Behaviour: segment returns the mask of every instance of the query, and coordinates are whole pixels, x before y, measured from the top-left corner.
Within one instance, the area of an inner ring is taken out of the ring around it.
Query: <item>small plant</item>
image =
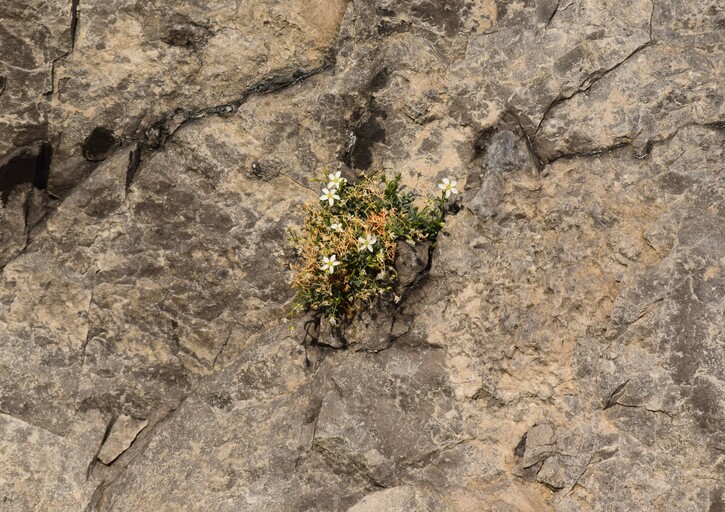
[[[296,275],[291,283],[296,292],[292,314],[312,310],[327,318],[334,325],[351,318],[357,310],[370,303],[372,299],[391,293],[397,276],[394,265],[398,240],[414,244],[425,240],[434,242],[443,225],[444,207],[451,194],[457,194],[456,181],[444,177],[438,186],[441,190],[439,197],[426,197],[423,206],[414,205],[415,195],[411,192],[402,190],[399,173],[393,180],[375,176],[351,185],[339,172],[328,175],[317,203],[307,207],[305,221],[301,231],[290,230],[290,239],[299,259],[290,266]]]

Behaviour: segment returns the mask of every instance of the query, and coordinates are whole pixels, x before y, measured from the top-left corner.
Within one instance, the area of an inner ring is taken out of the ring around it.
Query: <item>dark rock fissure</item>
[[[31,183],[35,188],[43,190],[48,186],[48,176],[52,154],[52,150],[48,142],[42,141],[18,150],[0,168],[0,198],[3,204],[7,203],[11,191],[17,186],[24,183]]]
[[[330,53],[320,66],[309,70],[295,70],[290,76],[275,76],[264,79],[248,88],[238,99],[222,104],[195,110],[180,107],[163,116],[153,123],[144,131],[141,144],[144,151],[159,149],[176,130],[184,124],[198,120],[211,115],[226,116],[236,113],[241,106],[251,97],[258,94],[260,95],[271,94],[281,91],[314,76],[329,70],[335,65],[334,53]]]
[[[474,143],[474,151],[473,160],[474,160],[484,155],[486,151],[491,138],[497,129],[494,125],[486,129],[485,129],[479,133]]]
[[[111,416],[106,423],[105,431],[100,442],[97,447],[95,452],[93,458],[89,464],[86,473],[86,479],[90,478],[96,465],[98,460],[98,456],[104,444],[107,440],[115,423],[117,418],[115,416]]]
[[[520,119],[516,115],[509,111],[503,117],[504,120],[508,120],[513,122],[525,140],[526,146],[537,169],[540,173],[542,171],[546,164],[551,163],[544,158],[543,158],[537,149],[536,150],[535,142],[524,127]]]
[[[139,167],[141,162],[141,149],[137,144],[136,148],[129,153],[129,161],[126,174],[126,189],[127,191],[134,178]]]
[[[111,129],[100,126],[94,129],[85,140],[82,149],[83,155],[86,160],[97,162],[105,160],[120,144],[120,142]]]
[[[160,40],[171,46],[184,47],[194,47],[199,46],[207,42],[212,33],[209,27],[196,23],[181,15],[174,15],[174,22],[172,26],[168,31]]]
[[[556,6],[555,7],[548,19],[545,25],[545,29],[548,29],[559,9],[560,5],[560,0],[557,0]]]
[[[127,188],[130,186],[143,158],[144,153],[159,150],[180,127],[186,124],[210,116],[228,116],[236,113],[243,104],[252,96],[259,95],[273,94],[300,83],[314,76],[332,69],[335,64],[334,52],[330,52],[322,64],[317,67],[307,71],[298,69],[288,76],[276,76],[264,79],[247,89],[240,98],[227,103],[195,110],[179,107],[155,121],[143,132],[137,150],[132,153],[127,176]]]
[[[603,407],[603,411],[615,405],[622,405],[617,402],[618,398],[622,395],[627,384],[629,381],[629,379],[618,386],[610,395]]]
[[[527,437],[528,433],[525,433],[517,445],[514,449],[514,455],[519,458],[521,458],[524,456],[526,449],[526,445]]]
[[[592,87],[596,83],[609,74],[617,69],[631,59],[640,52],[654,44],[651,33],[652,31],[652,21],[650,17],[650,37],[646,42],[635,49],[627,56],[612,67],[602,70],[598,70],[592,73],[583,80],[577,89],[572,93],[568,95],[561,95],[553,100],[546,108],[532,136],[533,138],[537,135],[551,111],[560,104],[582,93],[588,92]],[[652,11],[654,13],[654,3]]]
[[[72,0],[71,5],[70,11],[71,15],[70,32],[71,42],[71,52],[75,49],[77,35],[78,23],[78,9],[80,0]]]
[[[373,162],[373,148],[376,143],[386,143],[387,135],[386,130],[382,122],[387,118],[387,113],[383,110],[376,106],[374,100],[371,99],[368,109],[356,112],[353,116],[353,124],[354,128],[350,131],[349,139],[350,143],[341,157],[340,160],[352,169],[368,170],[371,166]]]

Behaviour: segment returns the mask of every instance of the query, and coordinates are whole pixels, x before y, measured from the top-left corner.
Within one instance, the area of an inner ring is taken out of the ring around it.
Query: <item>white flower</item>
[[[362,251],[367,249],[369,252],[373,252],[373,245],[377,242],[377,238],[366,233],[365,237],[358,237],[359,246],[359,250]]]
[[[458,194],[458,190],[455,188],[457,183],[456,179],[443,178],[438,185],[439,188],[444,191],[445,197],[449,198],[451,194]]]
[[[341,177],[341,172],[337,171],[336,173],[330,173],[328,176],[329,181],[327,187],[331,189],[336,188],[334,189],[339,189],[341,185],[345,184],[348,181],[343,177]]]
[[[328,201],[330,206],[334,205],[334,200],[338,200],[341,198],[336,194],[336,190],[334,189],[331,190],[327,188],[322,188],[322,194],[320,197],[320,201]]]
[[[322,262],[321,269],[325,272],[329,272],[330,274],[334,273],[334,267],[338,265],[342,262],[337,261],[335,253],[329,257],[325,256],[322,258]]]
[[[342,232],[343,230],[342,224],[338,222],[331,223],[331,225],[330,226],[332,230],[338,232]]]
[[[337,321],[335,318],[336,317],[330,317],[329,322],[332,326],[336,326],[338,322]]]

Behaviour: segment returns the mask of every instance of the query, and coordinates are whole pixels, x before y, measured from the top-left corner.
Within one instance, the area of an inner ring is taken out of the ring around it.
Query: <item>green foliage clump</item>
[[[337,173],[328,175],[327,187],[322,189],[320,201],[307,207],[305,221],[301,230],[290,230],[290,239],[298,257],[291,267],[295,274],[292,285],[296,292],[292,313],[314,311],[329,319],[333,324],[352,317],[357,310],[370,303],[372,299],[391,293],[397,276],[394,265],[398,240],[413,244],[423,241],[434,242],[443,225],[445,203],[451,193],[457,193],[455,180],[444,179],[439,186],[442,191],[439,197],[427,196],[422,206],[417,206],[413,192],[402,190],[399,173],[392,181],[383,176],[367,178],[353,184],[348,182]]]

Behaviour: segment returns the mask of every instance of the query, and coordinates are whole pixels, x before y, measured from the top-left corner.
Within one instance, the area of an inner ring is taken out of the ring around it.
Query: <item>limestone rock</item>
[[[138,435],[148,424],[147,420],[135,418],[125,415],[121,415],[115,420],[109,433],[108,437],[102,446],[97,458],[106,465],[110,464],[129,448]]]
[[[0,509],[14,511],[356,511],[714,511],[723,508],[722,426],[725,421],[725,183],[722,8],[717,0],[696,0],[377,1],[129,2],[8,0],[0,10],[0,385]],[[382,171],[423,195],[437,194],[436,181],[451,176],[460,183],[434,248],[400,246],[398,302],[366,311],[341,337],[311,342],[301,321],[285,322],[292,297],[286,229],[303,221],[303,204],[317,199],[321,171],[341,170],[349,179]]]
[[[403,242],[397,244],[396,269],[398,279],[396,292],[401,297],[413,286],[421,279],[429,261],[430,243],[421,243],[413,245]]]

